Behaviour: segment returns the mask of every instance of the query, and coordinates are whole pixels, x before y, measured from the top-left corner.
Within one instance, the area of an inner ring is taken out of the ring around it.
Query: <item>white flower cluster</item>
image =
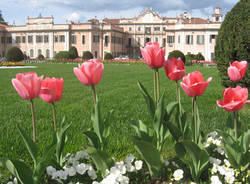
[[[106,174],[108,175],[101,181],[99,182],[95,181],[91,184],[127,184],[129,183],[129,179],[127,176],[123,176],[127,173],[130,172],[134,172],[139,170],[142,169],[142,164],[144,163],[140,160],[135,161],[135,157],[131,154],[130,154],[126,157],[125,161],[116,162],[116,164],[112,167],[111,167],[110,171],[107,170]],[[133,164],[134,162],[134,166]]]
[[[14,178],[13,181],[10,181],[6,184],[18,184],[17,178]]]
[[[92,165],[81,162],[81,161],[85,159],[89,159],[89,155],[84,151],[80,151],[76,153],[75,156],[68,154],[64,157],[63,161],[68,163],[63,167],[63,170],[57,170],[53,167],[52,166],[48,166],[46,169],[47,175],[51,176],[51,179],[59,181],[66,180],[67,180],[68,177],[70,177],[74,176],[78,174],[80,175],[84,175],[86,172],[90,178],[94,180],[95,179],[97,178],[96,172],[93,167]]]
[[[178,181],[182,179],[183,178],[183,174],[184,174],[183,170],[179,169],[175,170],[173,175],[176,182],[177,181]]]
[[[213,184],[220,184],[222,183],[220,180],[219,176],[218,176],[214,174],[218,174],[224,178],[225,182],[230,184],[235,182],[235,170],[232,168],[229,167],[231,166],[229,162],[226,158],[227,158],[227,156],[222,148],[221,141],[222,141],[222,137],[216,137],[218,136],[217,132],[214,131],[209,134],[208,135],[207,141],[204,146],[207,147],[208,147],[212,144],[216,145],[216,148],[212,151],[215,151],[224,156],[225,156],[225,159],[223,161],[219,159],[211,157],[209,159],[210,162],[213,166],[211,172],[212,173],[211,182]]]

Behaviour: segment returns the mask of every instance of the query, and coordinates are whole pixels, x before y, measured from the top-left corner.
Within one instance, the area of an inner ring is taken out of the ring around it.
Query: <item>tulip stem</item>
[[[96,94],[95,87],[96,86],[92,85],[91,86],[93,97],[94,105],[96,105]]]
[[[179,102],[179,88],[178,81],[176,81],[176,101]]]
[[[155,81],[157,81],[156,70],[154,70],[154,93],[155,105],[157,105],[157,89],[156,91],[157,86],[157,82]]]
[[[53,116],[54,127],[54,131],[58,130],[57,129],[56,124],[56,111],[54,102],[52,102],[52,106]]]
[[[196,97],[194,97],[193,100],[193,115],[195,127],[193,128],[195,129],[194,132],[195,132],[194,139],[195,143],[198,143],[198,134],[197,130],[198,132],[197,128],[198,130],[197,119],[197,108]]]
[[[157,97],[157,104],[159,102],[160,96],[160,85],[159,72],[158,68],[156,69],[157,79],[157,95],[158,99]]]
[[[238,127],[237,116],[237,112],[235,111],[233,111],[234,122],[235,136],[236,141],[238,137]]]
[[[36,123],[35,119],[34,106],[33,100],[32,99],[30,100],[31,104],[31,108],[32,118],[33,132],[33,141],[36,142]]]

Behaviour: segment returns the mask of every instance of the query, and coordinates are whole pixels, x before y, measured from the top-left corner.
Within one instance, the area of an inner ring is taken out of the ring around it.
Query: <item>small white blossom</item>
[[[165,166],[168,166],[170,164],[168,160],[165,161]]]
[[[230,167],[231,166],[229,161],[226,159],[224,159],[224,162],[227,167]]]
[[[135,167],[131,164],[126,164],[127,171],[130,172],[134,172],[135,171]]]
[[[140,160],[139,161],[135,161],[135,166],[136,170],[140,170],[142,167],[143,162]]]
[[[119,168],[119,171],[122,173],[120,174],[125,174],[126,172],[126,166],[125,166],[123,161],[119,162],[116,162],[115,166],[118,170]]]
[[[46,169],[47,174],[51,176],[52,176],[53,173],[57,171],[56,170],[54,167],[50,166],[49,165]]]
[[[86,164],[82,163],[78,165],[77,164],[76,169],[77,173],[80,173],[78,174],[83,175],[87,170]]]
[[[235,177],[233,176],[230,177],[226,176],[225,177],[226,182],[230,184],[234,183]]]
[[[213,138],[217,136],[219,134],[215,131],[211,132],[207,135],[212,137],[213,137]]]
[[[95,170],[91,167],[90,167],[88,171],[87,171],[89,176],[93,179],[96,179],[97,177]]]
[[[207,139],[207,143],[211,144],[211,142],[212,144],[214,140],[213,137],[208,137]]]
[[[174,173],[173,175],[176,182],[177,181],[178,181],[182,179],[183,178],[183,174],[184,174],[183,170],[179,169],[177,169]]]
[[[129,178],[125,176],[121,175],[119,175],[116,180],[121,184],[129,184]]]
[[[71,176],[75,176],[76,174],[76,169],[73,167],[69,167],[71,168],[67,168],[68,175]]]
[[[221,181],[220,181],[218,176],[213,175],[211,178],[211,184],[222,184]]]
[[[130,154],[128,154],[125,160],[126,163],[132,163],[133,162],[135,158],[134,155]]]

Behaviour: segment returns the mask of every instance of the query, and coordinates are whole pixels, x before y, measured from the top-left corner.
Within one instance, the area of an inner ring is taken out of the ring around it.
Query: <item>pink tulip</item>
[[[148,42],[144,48],[140,47],[141,53],[145,60],[147,65],[151,68],[153,69],[157,68],[161,68],[163,65],[165,60],[164,55],[165,57],[165,48],[160,48],[158,43],[156,42]]]
[[[178,59],[174,58],[172,58],[168,60],[165,63],[165,71],[167,76],[170,80],[177,81],[183,78],[185,74],[185,70],[183,61],[179,58]]]
[[[52,103],[57,101],[61,99],[63,92],[64,81],[63,78],[57,79],[53,77],[54,78],[50,78],[48,77],[44,80],[42,80],[40,94],[39,96],[45,101],[49,103]]]
[[[250,103],[250,100],[246,100],[248,99],[248,92],[247,88],[243,88],[239,86],[235,87],[237,88],[230,88],[224,89],[223,94],[223,96],[224,100],[217,100],[217,105],[222,108],[229,112],[236,111],[238,111],[243,108],[244,104],[246,103]]]
[[[239,62],[238,61],[234,61],[232,64],[230,63],[229,62],[230,66],[228,68],[228,75],[231,80],[235,82],[239,81],[244,77],[247,67],[247,61],[243,61]]]
[[[35,98],[39,96],[41,85],[41,83],[43,76],[39,77],[37,75],[35,72],[31,72],[29,73],[20,73],[16,74],[16,78],[12,79],[12,83],[14,87],[18,93],[21,97],[27,100],[30,100]]]
[[[191,97],[201,96],[205,91],[208,85],[212,79],[212,77],[209,77],[205,83],[203,76],[199,71],[195,71],[191,73],[190,73],[186,76],[183,78],[183,82],[179,83],[181,84],[181,86],[186,94]]]
[[[104,68],[104,67],[103,63],[97,61],[99,60],[96,59],[93,59],[86,61],[80,65],[79,63],[78,69],[76,66],[74,69],[73,68],[75,74],[80,81],[81,82],[85,85],[87,86],[94,85],[98,84],[100,82]]]

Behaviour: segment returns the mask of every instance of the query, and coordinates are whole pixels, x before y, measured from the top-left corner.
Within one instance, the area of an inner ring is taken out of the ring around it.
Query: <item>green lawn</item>
[[[89,128],[91,123],[90,118],[93,105],[91,92],[90,88],[83,85],[76,77],[73,72],[73,68],[76,64],[35,64],[39,68],[31,69],[0,69],[0,144],[0,157],[19,158],[27,161],[31,160],[22,140],[17,131],[16,124],[21,125],[31,137],[32,129],[30,107],[30,103],[22,99],[16,92],[11,83],[11,79],[18,73],[34,71],[41,75],[52,77],[63,77],[65,82],[63,98],[56,103],[58,120],[61,120],[65,115],[66,123],[73,123],[68,132],[68,142],[65,148],[65,152],[75,152],[83,148],[87,141],[82,133]],[[122,158],[129,153],[136,153],[130,138],[135,133],[129,124],[132,119],[140,119],[149,124],[151,119],[148,113],[146,105],[137,85],[138,80],[142,82],[151,94],[153,90],[153,71],[143,64],[118,65],[114,64],[105,64],[103,78],[96,88],[100,103],[102,116],[106,116],[110,110],[115,110],[110,123],[111,129],[111,135],[108,150],[115,158]],[[203,96],[198,98],[198,104],[202,126],[202,130],[206,133],[212,131],[216,128],[223,129],[228,114],[229,113],[216,106],[216,100],[222,98],[222,94],[223,88],[220,84],[218,73],[216,68],[208,68],[197,66],[186,67],[186,73],[197,70],[202,72],[206,80],[210,75],[213,79]],[[34,100],[37,123],[38,144],[43,147],[51,142],[53,129],[51,106],[39,98]],[[168,80],[163,69],[160,72],[161,88],[161,92],[165,91],[166,95],[166,102],[174,101],[175,97],[175,82]],[[186,95],[181,88],[181,95],[183,107],[189,114],[189,119],[191,119],[191,98]],[[247,116],[250,112],[250,105],[245,105],[245,107],[241,112],[241,120],[247,128]],[[171,148],[170,140],[165,149],[167,156],[173,152]]]

